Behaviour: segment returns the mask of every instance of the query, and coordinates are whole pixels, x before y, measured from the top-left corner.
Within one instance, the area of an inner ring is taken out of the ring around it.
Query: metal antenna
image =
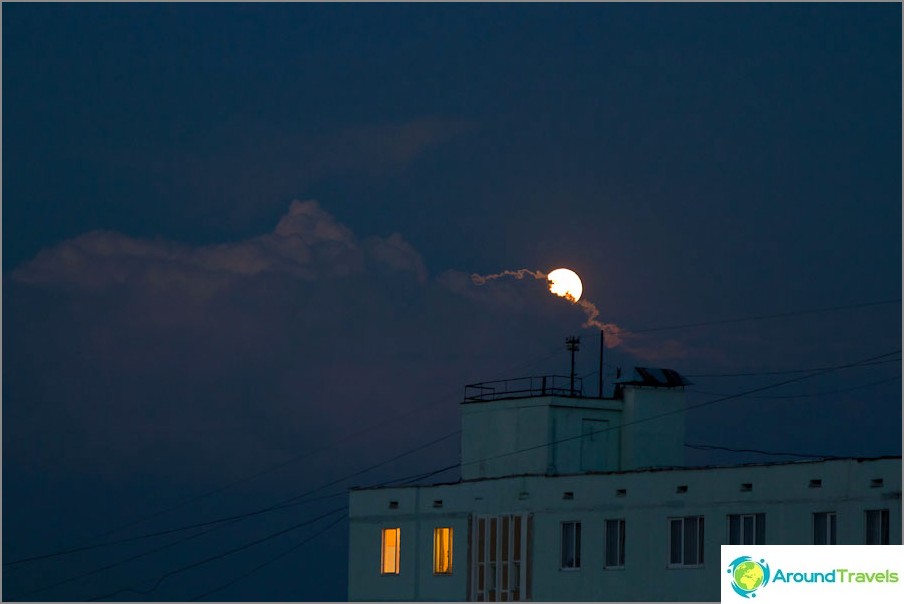
[[[599,398],[602,399],[603,397],[603,369],[604,363],[603,363],[605,340],[605,332],[601,328],[600,333],[600,344],[599,367]]]
[[[580,349],[580,337],[571,336],[566,338],[566,347],[571,353],[571,363],[570,386],[570,396],[575,397],[574,383],[575,377],[575,352]]]

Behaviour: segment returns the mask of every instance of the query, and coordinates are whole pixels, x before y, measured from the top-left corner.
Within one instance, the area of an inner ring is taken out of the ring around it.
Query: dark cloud
[[[468,120],[443,118],[434,115],[401,122],[369,124],[345,129],[323,140],[318,143],[313,165],[325,174],[361,170],[371,173],[396,172],[405,168],[422,155],[432,149],[476,128],[476,124]]]
[[[161,240],[143,240],[112,232],[92,232],[62,243],[41,253],[14,273],[14,278],[22,282],[52,286],[67,285],[95,289],[118,283],[139,282],[149,290],[185,289],[191,298],[206,298],[238,279],[264,274],[281,274],[304,280],[352,274],[363,270],[367,258],[390,269],[412,271],[421,279],[426,278],[423,263],[415,251],[397,233],[386,239],[375,237],[361,244],[348,228],[340,224],[314,201],[294,201],[272,233],[233,243],[193,247]]]
[[[593,372],[594,347],[590,344],[600,325],[595,304],[580,306],[548,294],[545,280],[505,277],[475,281],[472,274],[450,268],[431,279],[421,256],[399,233],[361,238],[314,201],[294,201],[270,233],[228,243],[193,245],[95,230],[45,250],[13,272],[5,292],[7,312],[17,320],[9,329],[17,347],[6,363],[13,380],[5,389],[5,407],[12,458],[27,463],[89,467],[120,475],[137,466],[151,472],[232,476],[297,452],[299,440],[314,446],[406,409],[418,408],[420,398],[442,384],[449,388],[435,421],[457,423],[454,403],[462,383],[495,377],[497,368],[559,343],[566,331],[587,336],[581,371]],[[764,325],[723,335],[709,329],[692,333],[635,333],[608,322],[610,362],[687,368],[746,365],[753,359],[767,359],[780,334]],[[565,353],[531,370],[563,373]],[[415,442],[417,432],[394,436],[374,434],[396,445]],[[335,460],[317,470],[326,477],[339,461]]]
[[[529,323],[542,332],[575,309],[539,289],[504,282],[482,289],[452,270],[430,279],[420,254],[399,234],[361,239],[314,201],[294,201],[271,233],[231,243],[194,246],[170,241],[141,239],[109,231],[93,231],[44,250],[13,273],[7,292],[7,310],[18,318],[12,333],[20,347],[9,365],[15,378],[7,390],[8,425],[16,426],[7,439],[14,459],[31,463],[94,468],[103,474],[123,475],[139,467],[145,472],[227,477],[298,452],[298,443],[321,444],[395,412],[416,407],[419,397],[449,383],[454,393],[466,379],[485,378],[478,367],[490,358],[500,359],[535,336],[523,329]],[[507,324],[513,333],[499,346],[481,340]],[[455,423],[454,395],[444,395],[442,421]],[[391,438],[393,445],[416,441],[416,433]],[[316,472],[328,476],[330,463]]]

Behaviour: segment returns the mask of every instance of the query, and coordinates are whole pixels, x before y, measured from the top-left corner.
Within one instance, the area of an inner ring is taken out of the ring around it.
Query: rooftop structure
[[[901,458],[846,459],[717,467],[684,467],[685,378],[671,369],[637,368],[617,381],[612,398],[587,397],[566,378],[552,376],[469,385],[462,404],[461,481],[446,484],[353,490],[350,497],[349,599],[354,600],[591,601],[622,600],[719,600],[719,548],[720,544],[901,543]]]

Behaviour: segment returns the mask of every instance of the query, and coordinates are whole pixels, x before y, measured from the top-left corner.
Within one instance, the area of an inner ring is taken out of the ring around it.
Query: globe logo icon
[[[763,560],[756,561],[748,556],[742,556],[735,559],[730,565],[726,572],[731,576],[732,588],[737,594],[745,598],[751,598],[756,597],[756,591],[768,584],[770,577],[770,572],[769,565]]]

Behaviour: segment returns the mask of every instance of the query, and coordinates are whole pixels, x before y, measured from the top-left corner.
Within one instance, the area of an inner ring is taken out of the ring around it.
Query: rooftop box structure
[[[690,383],[675,370],[639,367],[617,381],[613,398],[585,397],[569,377],[547,376],[469,385],[462,403],[461,480],[435,485],[358,489],[350,493],[349,600],[476,601],[712,601],[719,600],[720,544],[901,544],[901,457],[869,459],[838,459],[717,467],[684,467],[685,386]]]

